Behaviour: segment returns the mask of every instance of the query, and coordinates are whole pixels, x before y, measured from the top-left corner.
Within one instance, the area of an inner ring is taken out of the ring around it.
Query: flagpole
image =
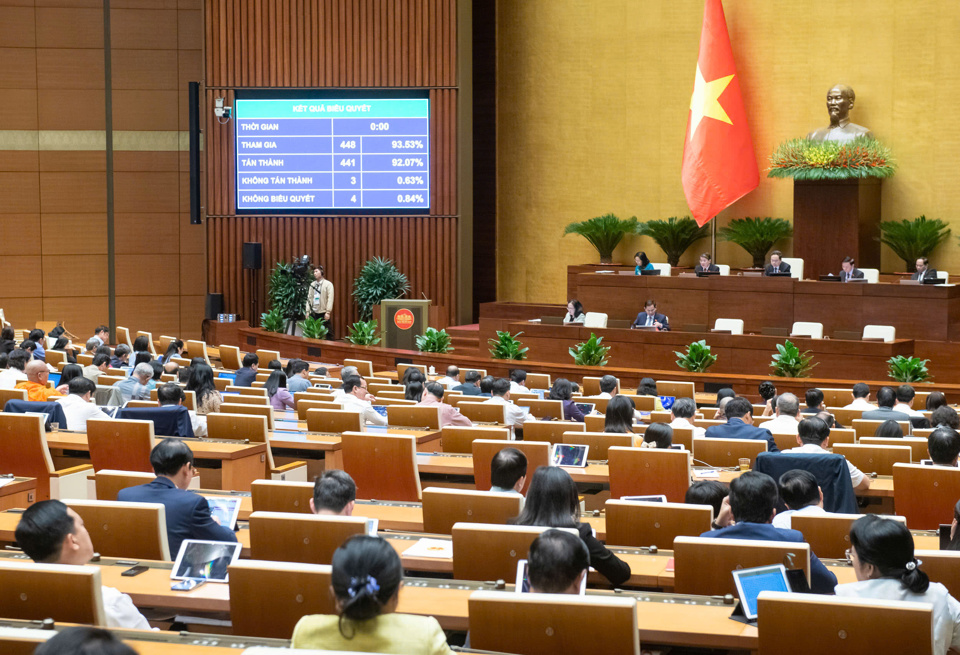
[[[718,257],[716,250],[716,243],[717,229],[716,225],[717,221],[716,215],[711,222],[712,226],[711,239],[711,251],[714,263],[716,262]]]

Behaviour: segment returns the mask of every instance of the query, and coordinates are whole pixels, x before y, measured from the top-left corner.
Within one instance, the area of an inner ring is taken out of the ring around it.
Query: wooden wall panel
[[[379,87],[428,89],[431,105],[431,216],[370,217],[308,216],[235,216],[234,122],[220,126],[208,110],[205,133],[208,290],[223,293],[226,311],[249,317],[254,295],[260,312],[265,311],[265,283],[273,264],[305,253],[324,265],[336,288],[335,319],[338,337],[357,316],[350,294],[352,281],[368,257],[391,257],[411,281],[411,297],[428,297],[441,307],[444,326],[453,322],[456,314],[458,201],[457,196],[457,21],[455,0],[205,0],[206,107],[222,96],[233,107],[236,87],[296,88]],[[263,243],[264,269],[253,276],[242,269],[241,250],[243,242]]]

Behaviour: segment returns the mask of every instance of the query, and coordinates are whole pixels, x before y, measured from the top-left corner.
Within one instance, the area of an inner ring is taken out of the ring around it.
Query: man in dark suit
[[[657,306],[656,301],[652,299],[648,299],[644,305],[644,311],[638,314],[634,322],[631,327],[642,327],[646,326],[655,328],[659,331],[669,331],[670,327],[666,316],[657,312]]]
[[[733,525],[701,534],[701,538],[716,538],[773,541],[783,541],[801,543],[805,541],[803,535],[797,530],[776,528],[771,525],[779,495],[777,484],[769,475],[753,471],[748,471],[731,481],[729,497],[723,501],[728,502],[735,522]],[[825,567],[811,551],[810,558],[811,592],[822,594],[832,594],[837,583],[837,577]]]
[[[752,405],[748,399],[741,397],[734,397],[726,403],[724,410],[728,422],[724,425],[712,426],[706,429],[705,437],[710,438],[745,439],[758,439],[767,441],[767,452],[778,452],[778,448],[770,431],[753,425]]]
[[[471,370],[464,373],[464,383],[453,387],[452,391],[459,391],[465,395],[480,395],[482,392],[478,385],[481,377],[479,372]]]
[[[882,387],[877,394],[878,409],[863,412],[862,419],[867,420],[875,420],[884,421],[888,420],[901,421],[910,421],[911,417],[907,414],[897,411],[893,409],[897,399],[896,391],[890,387]]]
[[[708,253],[704,253],[699,256],[699,263],[695,268],[695,273],[710,272],[719,273],[720,271],[719,267],[712,263],[712,256]]]
[[[926,279],[935,279],[938,277],[937,270],[929,266],[929,261],[927,257],[921,257],[916,260],[916,272],[911,277],[912,280],[922,281]]]
[[[157,478],[148,484],[123,489],[118,494],[118,501],[160,503],[165,506],[168,541],[171,556],[176,557],[183,540],[192,539],[213,541],[236,542],[237,538],[229,527],[219,525],[212,516],[207,500],[203,496],[186,490],[195,473],[193,453],[184,442],[174,439],[165,439],[156,445],[151,452],[150,460]]]
[[[234,386],[250,387],[256,379],[259,361],[259,357],[254,353],[249,353],[244,355],[241,368],[236,371],[236,376],[233,382]]]
[[[848,256],[843,259],[841,266],[842,269],[839,275],[841,282],[845,283],[850,281],[853,279],[864,279],[864,274],[861,270],[856,268],[854,259]]]
[[[789,264],[782,261],[782,253],[778,250],[774,250],[770,256],[770,264],[765,268],[764,275],[767,276],[779,273],[791,273],[791,268]]]

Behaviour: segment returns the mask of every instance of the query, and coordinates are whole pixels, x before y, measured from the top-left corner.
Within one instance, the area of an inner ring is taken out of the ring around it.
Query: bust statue
[[[830,125],[816,130],[808,134],[807,138],[816,141],[851,141],[857,137],[862,136],[873,138],[872,132],[867,128],[850,122],[849,114],[855,103],[855,94],[852,88],[846,85],[840,84],[829,89],[827,96],[827,108],[830,119]]]

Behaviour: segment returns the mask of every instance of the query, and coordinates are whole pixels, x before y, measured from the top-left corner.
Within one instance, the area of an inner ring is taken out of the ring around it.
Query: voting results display
[[[346,213],[427,213],[429,209],[429,99],[423,98],[339,99],[238,99],[235,103],[237,211],[272,213],[296,212]]]

